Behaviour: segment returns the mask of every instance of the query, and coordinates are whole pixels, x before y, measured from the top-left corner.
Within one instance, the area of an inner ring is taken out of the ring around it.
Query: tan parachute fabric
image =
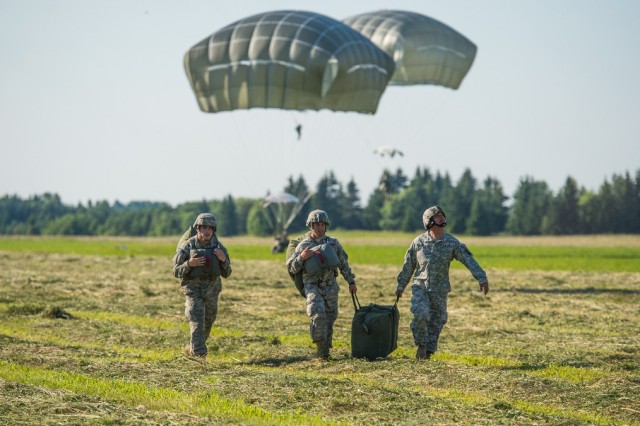
[[[264,108],[352,111],[364,113],[375,113],[380,98],[394,70],[394,61],[367,38],[343,23],[326,16],[310,12],[285,10],[262,13],[245,18],[220,29],[188,50],[184,57],[184,66],[201,110],[210,113],[239,109]]]
[[[404,11],[382,10],[353,16],[343,20],[343,22],[360,32],[395,59],[396,69],[389,84],[400,85],[423,84],[432,84],[457,89],[472,65],[477,51],[475,44],[450,27],[436,20],[420,14]]]

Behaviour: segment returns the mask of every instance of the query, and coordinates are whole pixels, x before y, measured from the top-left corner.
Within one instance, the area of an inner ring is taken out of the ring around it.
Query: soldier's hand
[[[349,290],[351,294],[355,294],[357,291],[357,287],[355,283],[349,285]]]
[[[489,289],[489,283],[487,282],[483,283],[480,283],[480,292],[481,290],[484,294],[485,296],[488,293]]]
[[[399,289],[397,289],[395,293],[398,298],[402,296],[403,292],[403,290]]]
[[[202,266],[205,264],[206,260],[206,258],[204,257],[191,257],[187,262],[188,266],[192,268],[195,267]]]
[[[216,247],[213,252],[216,256],[220,262],[224,263],[226,260],[227,259],[225,253],[221,250],[217,248]]]
[[[313,252],[308,248],[310,247],[305,247],[300,254],[300,257],[302,261],[306,260],[313,256]]]

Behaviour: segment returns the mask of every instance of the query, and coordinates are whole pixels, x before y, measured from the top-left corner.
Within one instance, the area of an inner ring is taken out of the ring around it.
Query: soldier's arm
[[[224,262],[220,261],[221,269],[221,276],[225,278],[229,277],[230,276],[232,271],[231,266],[230,258],[227,250],[225,246],[220,243],[218,249],[222,250],[224,254],[225,258]]]
[[[412,278],[417,265],[417,259],[415,245],[413,242],[408,249],[405,255],[403,264],[400,272],[397,277],[397,282],[396,295],[400,296]]]
[[[173,273],[175,278],[181,278],[185,276],[191,269],[188,264],[189,256],[189,250],[183,247],[177,250],[175,257],[174,255],[174,260]]]
[[[465,245],[461,243],[455,250],[455,258],[459,261],[470,271],[473,276],[478,282],[485,295],[488,291],[488,280],[485,272],[479,264],[475,259],[469,249]],[[486,286],[482,285],[486,284]]]
[[[286,265],[288,270],[291,274],[295,274],[303,269],[303,260],[301,254],[303,250],[308,245],[301,243],[296,247],[294,252],[287,260]]]
[[[339,242],[336,241],[336,253],[340,262],[338,267],[343,278],[351,285],[355,285],[355,275],[352,271],[349,265],[348,260],[348,256],[344,249]]]

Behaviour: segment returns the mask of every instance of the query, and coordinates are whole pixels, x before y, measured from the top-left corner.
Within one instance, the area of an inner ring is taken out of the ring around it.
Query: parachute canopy
[[[381,157],[388,156],[392,158],[396,155],[403,156],[403,152],[398,149],[391,146],[379,146],[374,150],[374,154],[380,155]]]
[[[265,210],[265,218],[276,235],[286,232],[288,228],[307,202],[311,197],[313,193],[307,193],[303,194],[299,197],[286,192],[274,194],[269,194],[264,198],[262,206]]]
[[[298,203],[299,201],[298,197],[297,197],[292,194],[285,192],[280,193],[267,195],[264,199],[264,207],[272,203],[282,204],[283,203]]]
[[[389,84],[401,85],[422,84],[432,84],[457,89],[473,63],[477,50],[475,44],[450,27],[436,20],[414,12],[387,10],[381,10],[352,16],[342,21],[363,34],[395,60],[396,68]]]
[[[394,60],[357,31],[332,18],[312,12],[285,10],[261,13],[242,19],[219,30],[195,45],[186,52],[184,58],[185,69],[201,110],[210,113],[239,109],[270,108],[305,110],[329,109],[336,111],[375,112],[380,98],[394,70]]]

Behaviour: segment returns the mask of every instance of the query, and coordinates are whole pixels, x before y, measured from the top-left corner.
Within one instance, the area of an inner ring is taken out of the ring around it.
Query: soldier
[[[287,231],[282,231],[275,239],[272,246],[272,254],[274,254],[281,253],[285,251],[289,243],[289,240]]]
[[[185,298],[185,315],[190,327],[190,343],[185,349],[185,354],[190,357],[195,357],[205,360],[208,353],[206,342],[209,336],[218,311],[218,300],[222,287],[221,276],[225,278],[229,277],[232,271],[229,256],[227,250],[218,240],[215,234],[217,229],[217,221],[214,215],[209,213],[201,213],[196,219],[193,226],[196,231],[196,235],[190,238],[178,249],[174,259],[173,273],[176,278],[181,278],[181,288]]]
[[[465,265],[479,283],[480,289],[486,295],[489,290],[489,284],[485,273],[466,246],[454,237],[444,232],[447,223],[445,214],[440,206],[436,205],[427,209],[423,215],[423,223],[427,231],[414,239],[406,253],[403,266],[397,278],[396,296],[401,297],[408,283],[413,277],[411,307],[414,317],[410,326],[417,346],[416,359],[429,359],[436,350],[440,333],[447,320],[447,298],[450,291],[449,270],[450,263],[455,259]]]
[[[329,356],[329,351],[332,346],[333,327],[338,315],[338,296],[339,288],[336,278],[339,270],[343,277],[349,284],[349,293],[356,293],[357,289],[355,278],[348,263],[348,256],[337,239],[327,236],[326,231],[329,225],[329,219],[327,213],[322,210],[315,210],[309,213],[306,223],[310,230],[299,243],[294,252],[286,261],[286,265],[290,273],[294,275],[301,272],[306,300],[306,308],[307,314],[311,321],[310,326],[310,332],[312,340],[317,346],[317,355],[326,360]]]

